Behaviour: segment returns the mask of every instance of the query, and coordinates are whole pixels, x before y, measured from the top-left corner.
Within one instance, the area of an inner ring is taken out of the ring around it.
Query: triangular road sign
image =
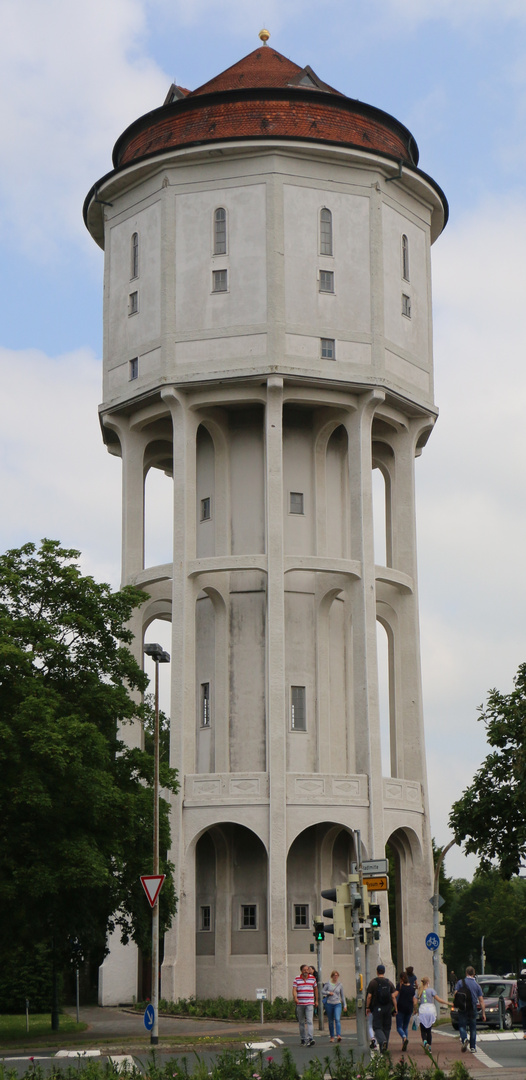
[[[166,875],[162,874],[163,875],[145,875],[140,877],[140,879],[151,907],[154,907],[158,897]]]

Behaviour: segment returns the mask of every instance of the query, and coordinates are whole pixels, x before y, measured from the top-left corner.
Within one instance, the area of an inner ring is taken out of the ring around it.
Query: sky
[[[270,45],[346,94],[390,112],[411,130],[420,148],[420,166],[444,189],[450,205],[450,222],[432,250],[436,400],[441,416],[416,466],[423,687],[432,832],[439,845],[452,838],[447,822],[451,804],[469,784],[487,749],[478,710],[492,687],[509,692],[518,665],[526,659],[526,441],[523,434],[526,403],[525,304],[526,174],[526,3],[522,0],[291,0],[29,0],[0,0],[0,552],[46,535],[82,552],[82,569],[117,587],[120,579],[120,462],[103,449],[97,413],[101,392],[103,254],[83,227],[82,203],[93,183],[111,168],[111,151],[118,136],[134,119],[161,104],[172,81],[193,89],[258,47],[261,26],[271,30]],[[448,875],[470,878],[477,863],[454,847],[445,860]]]

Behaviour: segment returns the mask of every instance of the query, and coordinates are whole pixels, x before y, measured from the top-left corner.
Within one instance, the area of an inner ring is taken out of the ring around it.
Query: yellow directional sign
[[[369,892],[378,891],[387,891],[389,882],[387,876],[381,875],[373,877],[365,877],[364,875],[363,881]]]

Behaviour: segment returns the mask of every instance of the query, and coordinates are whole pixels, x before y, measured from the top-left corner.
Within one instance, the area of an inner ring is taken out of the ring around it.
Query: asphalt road
[[[195,1019],[179,1019],[161,1016],[159,1022],[160,1045],[154,1049],[157,1056],[164,1060],[186,1056],[190,1067],[196,1055],[207,1061],[213,1061],[218,1055],[218,1041],[236,1040],[238,1048],[251,1045],[255,1063],[260,1055],[281,1061],[284,1046],[290,1049],[300,1070],[315,1056],[322,1061],[335,1054],[335,1044],[329,1044],[328,1033],[315,1030],[315,1047],[300,1047],[297,1024],[266,1024],[262,1026]],[[61,1037],[61,1048],[50,1045],[44,1049],[42,1039],[38,1046],[19,1048],[0,1047],[0,1054],[5,1064],[20,1076],[26,1071],[30,1057],[45,1067],[47,1061],[66,1066],[91,1055],[102,1061],[110,1059],[116,1064],[135,1064],[144,1072],[151,1054],[148,1034],[144,1027],[142,1016],[123,1009],[81,1008],[80,1018],[90,1026],[82,1036]],[[433,1055],[445,1070],[456,1060],[462,1060],[476,1079],[523,1080],[526,1075],[526,1044],[521,1031],[506,1033],[478,1031],[477,1054],[462,1054],[458,1034],[448,1025],[433,1030]],[[421,1067],[430,1064],[417,1032],[410,1032],[410,1042],[407,1056]],[[343,1021],[341,1050],[345,1055],[351,1047],[356,1052],[355,1021],[351,1019]],[[393,1026],[389,1048],[394,1059],[401,1056],[400,1040]],[[186,1034],[189,1041],[185,1047],[174,1043],[173,1037],[183,1038]]]

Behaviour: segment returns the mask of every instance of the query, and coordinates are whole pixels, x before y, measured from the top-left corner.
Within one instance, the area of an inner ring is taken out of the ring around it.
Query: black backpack
[[[453,1006],[457,1011],[469,1014],[473,1011],[473,1002],[470,989],[468,988],[464,979],[462,982],[462,988],[455,991],[453,1002]]]
[[[391,991],[389,981],[385,979],[377,979],[376,1002],[377,1006],[384,1006],[391,1003]]]

